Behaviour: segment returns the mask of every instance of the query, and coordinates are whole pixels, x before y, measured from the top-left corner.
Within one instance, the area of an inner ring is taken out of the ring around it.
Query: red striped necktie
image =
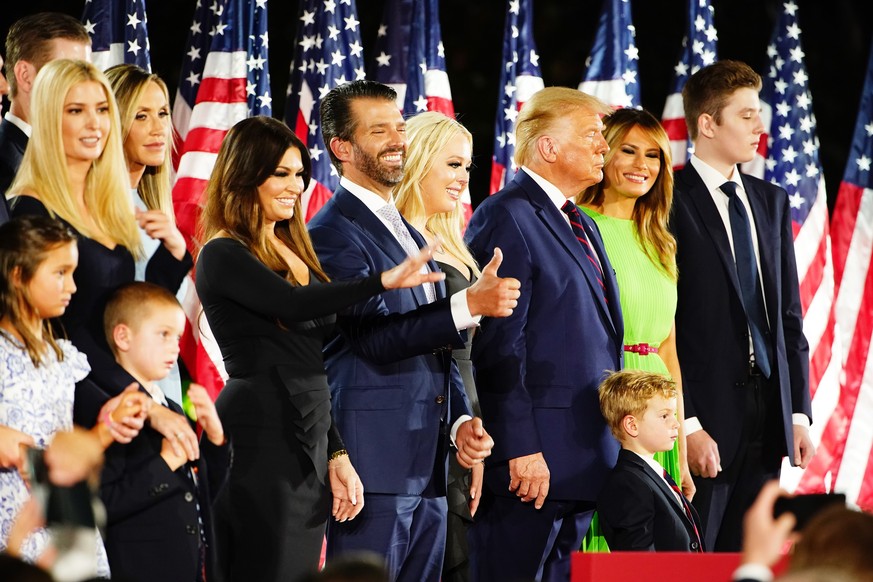
[[[583,225],[581,214],[575,204],[569,200],[560,208],[568,217],[573,233],[581,245],[588,259],[593,266],[595,270],[596,277],[603,293],[604,300],[608,303],[604,281],[602,268],[593,248],[592,248],[588,237]]]
[[[682,492],[681,489],[675,482],[665,469],[663,473],[664,478],[672,490],[677,494],[685,512],[685,513],[693,528],[697,543],[698,552],[703,552],[703,548],[699,532],[689,504]]]

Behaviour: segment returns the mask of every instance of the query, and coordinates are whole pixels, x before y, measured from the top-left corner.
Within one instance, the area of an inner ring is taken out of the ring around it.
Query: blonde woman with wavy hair
[[[678,392],[678,414],[680,422],[680,436],[674,450],[655,454],[655,459],[668,471],[690,500],[695,490],[687,464],[684,433],[681,424],[684,420],[680,370],[676,347],[674,320],[677,302],[676,242],[667,227],[673,196],[673,180],[669,138],[660,123],[645,110],[627,108],[618,110],[604,118],[604,135],[610,149],[605,158],[602,181],[580,193],[578,202],[599,228],[609,260],[615,270],[625,328],[624,343],[624,369],[635,369],[668,375],[675,381]],[[586,541],[585,550],[597,551],[605,546],[595,522]]]
[[[78,234],[79,265],[74,278],[78,290],[60,320],[72,343],[86,354],[92,369],[89,378],[108,394],[116,394],[132,383],[134,379],[117,365],[106,343],[100,322],[107,297],[120,285],[135,280],[135,257],[144,256],[137,225],[148,230],[154,220],[143,213],[136,216],[128,194],[130,186],[122,142],[121,127],[116,102],[106,77],[89,62],[62,59],[49,63],[42,68],[34,84],[31,114],[34,133],[10,191],[11,215],[48,215],[60,219]],[[163,243],[148,262],[146,279],[175,291],[193,264],[181,236],[176,229],[174,233],[166,231],[157,236]],[[94,409],[77,408],[77,422],[88,426],[94,422]],[[193,431],[186,432],[194,446]],[[84,403],[77,395],[77,407]]]
[[[140,227],[139,232],[144,254],[136,260],[136,280],[145,282],[148,263],[162,244],[169,244],[184,254],[184,239],[176,226],[171,187],[172,160],[171,156],[173,143],[168,89],[160,77],[132,64],[120,64],[107,69],[105,74],[114,92],[120,116],[124,153],[130,184],[129,191]],[[169,374],[158,383],[166,395],[177,402],[182,402],[181,380],[178,365],[174,365]],[[182,302],[187,291],[187,281],[183,281],[179,289],[171,289]]]
[[[150,73],[135,65],[123,64],[106,69],[105,74],[114,92],[119,110],[125,157],[130,177],[130,184],[147,209],[162,210],[171,221],[174,217],[171,184],[172,162],[172,131],[169,93],[166,84],[158,75]]]
[[[441,246],[433,256],[446,275],[447,294],[452,295],[472,284],[482,273],[461,237],[464,224],[461,196],[467,191],[472,163],[472,135],[465,127],[453,119],[437,112],[425,112],[408,119],[406,129],[408,143],[404,177],[395,190],[397,208],[407,221],[421,233],[430,244],[440,241]],[[467,529],[471,526],[481,495],[482,465],[477,463],[472,471],[462,468],[454,455],[450,455],[450,465],[447,496],[448,510],[446,550],[442,575],[443,582],[458,582],[469,579],[469,550],[467,542]],[[481,416],[469,352],[474,330],[470,330],[465,348],[452,351],[475,416]]]

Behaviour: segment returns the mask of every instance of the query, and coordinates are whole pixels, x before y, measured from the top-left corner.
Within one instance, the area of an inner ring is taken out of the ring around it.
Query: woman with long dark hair
[[[419,272],[432,253],[429,248],[389,271],[356,281],[330,283],[313,250],[303,222],[300,198],[312,177],[308,149],[286,125],[268,117],[253,117],[237,123],[228,133],[220,149],[206,193],[207,203],[201,220],[204,244],[197,261],[196,286],[210,327],[220,347],[229,379],[215,403],[232,449],[232,464],[214,507],[218,568],[228,580],[290,581],[317,568],[328,515],[342,521],[354,518],[363,507],[363,489],[332,419],[330,397],[322,355],[322,343],[333,328],[336,312],[383,291],[442,279],[442,274]]]

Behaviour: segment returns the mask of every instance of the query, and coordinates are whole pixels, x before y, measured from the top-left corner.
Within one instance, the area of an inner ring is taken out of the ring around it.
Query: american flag
[[[509,0],[505,26],[503,48],[503,67],[500,80],[500,99],[496,119],[494,150],[490,187],[491,194],[499,191],[517,170],[513,161],[515,141],[514,126],[519,111],[525,102],[535,93],[544,87],[539,65],[539,57],[533,37],[533,0]]]
[[[821,465],[817,474],[831,473],[831,488],[846,493],[848,498],[867,511],[873,511],[873,465],[870,461],[873,446],[873,360],[870,353],[873,337],[873,232],[870,227],[873,222],[873,85],[873,45],[871,53],[848,162],[838,194],[833,214],[833,253],[836,293],[836,315],[843,352],[839,398],[833,415],[829,418],[814,463]]]
[[[784,188],[789,196],[805,333],[810,345],[810,385],[814,423],[809,431],[814,443],[819,446],[825,425],[834,410],[839,392],[840,357],[839,346],[835,344],[833,268],[826,191],[819,155],[819,145],[805,65],[796,2],[790,0],[782,4],[782,11],[767,49],[771,62],[761,93],[762,111],[772,113],[772,119],[764,119],[766,132],[759,145],[759,163],[743,169]],[[787,489],[808,492],[811,484],[823,478],[820,461],[816,461],[805,471],[785,465],[781,481]]]
[[[454,109],[449,80],[446,72],[444,47],[441,38],[438,0],[388,0],[383,11],[383,18],[378,30],[370,78],[391,86],[398,92],[397,102],[406,117],[425,111],[437,111],[454,118]],[[465,218],[468,219],[473,212],[468,188],[462,195]]]
[[[370,76],[375,80],[392,86],[398,92],[398,105],[406,116],[425,111],[438,111],[453,117],[454,111],[449,80],[446,72],[444,47],[442,43],[439,16],[439,5],[437,0],[390,0],[385,4],[382,22],[379,27],[374,51],[375,57]]]
[[[638,76],[638,50],[635,44],[635,28],[632,21],[630,0],[605,0],[600,16],[598,28],[591,53],[586,62],[586,71],[583,81],[579,86],[579,90],[597,97],[614,107],[639,107],[641,103]]]
[[[691,145],[688,136],[681,93],[689,76],[703,67],[713,63],[718,59],[716,46],[717,34],[714,24],[714,10],[709,0],[689,0],[689,28],[682,42],[682,51],[678,62],[674,69],[674,79],[671,93],[667,97],[662,118],[662,123],[670,139],[674,169],[682,168],[689,157]]]
[[[86,0],[82,21],[92,41],[92,61],[97,68],[104,70],[115,65],[125,63],[138,65],[147,71],[151,71],[145,0]]]
[[[271,98],[269,90],[267,17],[266,0],[198,0],[189,36],[173,113],[179,156],[173,198],[178,226],[191,245],[203,203],[202,194],[211,172],[223,137],[234,124],[248,116],[271,115]],[[212,339],[192,285],[189,285],[189,295],[183,303],[189,320],[182,346],[181,356],[193,380],[204,385],[214,398],[223,385],[223,369],[220,352]]]
[[[354,0],[302,0],[294,57],[291,66],[285,121],[307,145],[312,161],[313,179],[301,202],[306,211],[304,219],[309,220],[331,196],[339,181],[339,176],[331,163],[320,129],[319,102],[332,88],[351,81],[365,79],[365,74],[360,29]]]

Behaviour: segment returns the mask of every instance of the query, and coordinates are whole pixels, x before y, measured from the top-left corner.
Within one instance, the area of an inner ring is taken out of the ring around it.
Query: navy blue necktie
[[[729,198],[729,215],[737,272],[755,356],[755,362],[764,376],[769,378],[771,371],[771,356],[770,345],[766,338],[768,334],[769,326],[766,319],[764,302],[751,233],[750,222],[746,211],[736,192],[737,184],[731,181],[721,185],[721,189]]]
[[[560,208],[569,218],[570,225],[575,236],[580,243],[588,259],[593,266],[597,280],[603,293],[604,300],[608,303],[604,281],[602,268],[593,248],[591,248],[590,243],[582,222],[581,214],[575,204],[569,200]]]

